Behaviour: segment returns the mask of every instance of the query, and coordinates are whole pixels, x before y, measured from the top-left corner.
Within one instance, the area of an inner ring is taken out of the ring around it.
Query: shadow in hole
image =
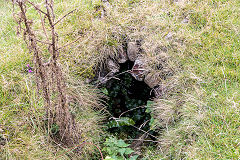
[[[152,131],[149,131],[150,127],[149,125],[151,117],[150,113],[146,113],[146,107],[147,101],[154,97],[154,93],[152,92],[150,87],[142,81],[138,81],[127,72],[125,71],[131,70],[135,62],[128,61],[125,63],[120,65],[120,72],[116,74],[117,79],[112,79],[107,82],[103,87],[108,90],[108,95],[109,99],[107,101],[108,106],[108,110],[113,117],[117,118],[122,117],[126,117],[130,118],[135,122],[135,126],[129,126],[123,125],[125,126],[112,127],[107,130],[111,133],[116,134],[122,138],[136,138],[140,135],[144,134],[144,131],[150,134],[156,135],[156,132]],[[136,128],[142,128],[140,130]]]

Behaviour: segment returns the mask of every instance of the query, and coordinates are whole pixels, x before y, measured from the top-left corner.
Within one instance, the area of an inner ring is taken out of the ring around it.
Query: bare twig
[[[121,118],[122,115],[129,112],[139,108],[147,108],[144,106],[138,106],[140,107],[136,107],[126,111],[120,114],[119,118]]]
[[[71,45],[77,41],[82,37],[80,35],[77,39],[69,43],[68,43],[65,45],[61,47],[60,47],[57,49],[58,51],[70,45]]]
[[[41,19],[42,28],[44,33],[47,40],[48,42],[49,40],[46,30],[44,20],[40,11],[38,11]]]
[[[158,143],[162,143],[159,141],[150,140],[138,139],[123,139],[126,141],[140,141],[149,142]]]
[[[35,9],[46,15],[48,14],[43,11],[33,3],[28,0],[26,0],[26,2],[30,3]]]
[[[112,79],[117,79],[118,80],[120,79],[116,77],[125,73],[130,73],[131,71],[132,70],[128,70],[117,74],[113,76],[108,77],[110,73],[111,75],[111,72],[109,72],[106,76],[102,77],[101,78],[99,73],[98,81],[96,83],[96,87],[97,87],[102,84]]]
[[[77,10],[78,9],[75,9],[66,14],[61,18],[58,20],[56,20],[58,21],[54,23],[54,26],[66,17],[70,14]]]
[[[50,42],[46,42],[36,39],[36,41],[44,44],[51,45],[51,43]]]
[[[60,137],[58,140],[65,143],[67,145],[72,145],[80,140],[80,134],[78,128],[76,124],[73,116],[69,110],[68,106],[66,90],[66,86],[64,78],[63,73],[58,63],[58,39],[56,31],[54,25],[54,19],[53,0],[45,0],[45,4],[46,12],[42,11],[38,6],[28,0],[25,1],[19,0],[15,2],[20,7],[20,13],[19,20],[17,20],[18,24],[24,23],[25,27],[23,30],[24,39],[27,43],[28,47],[34,54],[35,72],[38,90],[42,91],[43,97],[45,101],[46,115],[47,115],[46,119],[48,122],[48,135],[50,135],[50,129],[53,124],[57,124],[59,127],[58,137]],[[37,36],[34,31],[31,27],[35,22],[26,17],[27,9],[26,2],[30,3],[35,9],[41,17],[42,29],[47,40],[45,41],[37,39]],[[43,53],[42,47],[38,43],[38,42],[42,43],[46,47],[47,47],[50,54],[50,59],[47,60],[41,53]],[[50,28],[50,33],[48,33],[45,27],[45,16]],[[48,35],[52,36],[51,37],[51,43],[49,40]],[[43,18],[41,14],[44,14],[44,20]],[[47,61],[46,64],[42,62]]]

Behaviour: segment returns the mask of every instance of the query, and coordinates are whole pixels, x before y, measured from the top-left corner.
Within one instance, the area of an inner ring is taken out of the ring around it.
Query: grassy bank
[[[79,37],[78,41],[62,50],[60,54],[63,69],[67,76],[69,87],[82,95],[83,106],[74,109],[78,122],[82,124],[84,135],[89,141],[102,146],[104,141],[102,134],[106,136],[99,123],[105,115],[98,114],[94,109],[101,108],[98,94],[92,87],[83,83],[84,79],[94,77],[94,70],[98,62],[103,64],[108,55],[114,56],[123,42],[123,37],[127,37],[129,41],[139,39],[143,41],[142,47],[144,51],[144,56],[149,62],[149,68],[156,72],[166,72],[156,70],[155,66],[164,61],[165,68],[173,73],[160,83],[168,88],[163,97],[155,100],[154,115],[156,122],[156,128],[161,128],[158,140],[157,148],[147,148],[144,154],[146,159],[239,159],[240,142],[239,138],[240,132],[239,97],[240,60],[239,56],[240,48],[239,38],[240,22],[238,15],[240,15],[240,2],[236,0],[186,0],[172,1],[162,0],[156,1],[126,0],[110,1],[110,7],[106,8],[106,16],[101,18],[103,2],[97,1],[77,0],[65,1],[57,0],[55,4],[56,17],[61,17],[76,7],[78,9],[56,26],[59,38],[59,45],[63,45]],[[27,64],[32,65],[32,58],[21,35],[16,35],[17,27],[12,15],[12,6],[10,2],[1,0],[0,5],[0,101],[0,159],[52,159],[63,153],[66,149],[47,140],[47,135],[43,128],[44,111],[43,100],[37,98],[36,85],[34,81],[34,74],[24,71]],[[86,151],[83,159],[91,159],[97,151],[94,147],[86,146]],[[39,29],[40,22],[31,8],[28,16],[36,20],[35,30]],[[76,158],[73,152],[70,157]],[[68,155],[64,154],[66,160]]]

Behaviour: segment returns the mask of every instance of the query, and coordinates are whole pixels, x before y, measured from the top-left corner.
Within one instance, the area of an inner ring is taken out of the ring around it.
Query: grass
[[[73,108],[79,122],[82,122],[86,137],[91,141],[102,144],[101,135],[101,129],[97,123],[103,118],[91,108],[100,106],[96,92],[81,82],[85,79],[93,77],[97,62],[104,63],[104,59],[109,55],[114,56],[121,45],[124,35],[130,40],[143,39],[144,56],[149,62],[149,67],[152,71],[159,72],[154,67],[163,59],[167,59],[164,74],[170,71],[175,73],[161,83],[169,88],[162,99],[156,99],[155,114],[155,119],[159,121],[159,125],[162,129],[159,138],[160,143],[157,149],[149,147],[144,155],[148,159],[239,159],[240,143],[239,138],[240,132],[239,97],[240,60],[239,56],[240,48],[239,37],[240,21],[238,17],[240,13],[240,2],[236,0],[195,0],[174,2],[165,0],[153,1],[148,0],[144,1],[110,1],[112,7],[107,11],[107,15],[104,19],[98,18],[99,14],[95,7],[102,4],[98,1],[77,0],[65,1],[57,0],[55,5],[57,17],[60,17],[77,7],[77,12],[66,18],[57,26],[60,45],[65,44],[80,36],[79,41],[61,51],[61,61],[65,72],[68,76],[69,88],[82,95],[83,108]],[[45,133],[41,127],[44,114],[42,100],[37,100],[37,94],[34,88],[34,76],[24,72],[24,67],[27,63],[32,64],[31,57],[21,37],[16,35],[16,24],[12,17],[11,2],[0,0],[0,75],[0,136],[7,138],[7,144],[0,148],[0,158],[5,159],[49,159],[56,157],[57,153],[65,151],[52,143],[47,142]],[[155,49],[166,47],[168,52],[163,53]],[[85,155],[94,152],[93,148],[88,148]],[[32,11],[29,16],[35,17]],[[189,23],[183,23],[184,18]],[[39,28],[38,24],[34,27]],[[88,129],[89,125],[93,127]]]

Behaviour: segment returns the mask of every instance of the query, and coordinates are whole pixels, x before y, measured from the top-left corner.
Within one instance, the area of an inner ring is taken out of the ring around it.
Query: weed
[[[113,137],[108,137],[104,143],[105,147],[102,150],[107,152],[107,156],[106,156],[105,160],[123,160],[127,158],[130,154],[134,152],[131,148],[127,147],[131,144],[126,144],[122,139],[118,140],[117,139]],[[139,155],[135,155],[130,157],[129,160],[136,160],[138,156]]]

